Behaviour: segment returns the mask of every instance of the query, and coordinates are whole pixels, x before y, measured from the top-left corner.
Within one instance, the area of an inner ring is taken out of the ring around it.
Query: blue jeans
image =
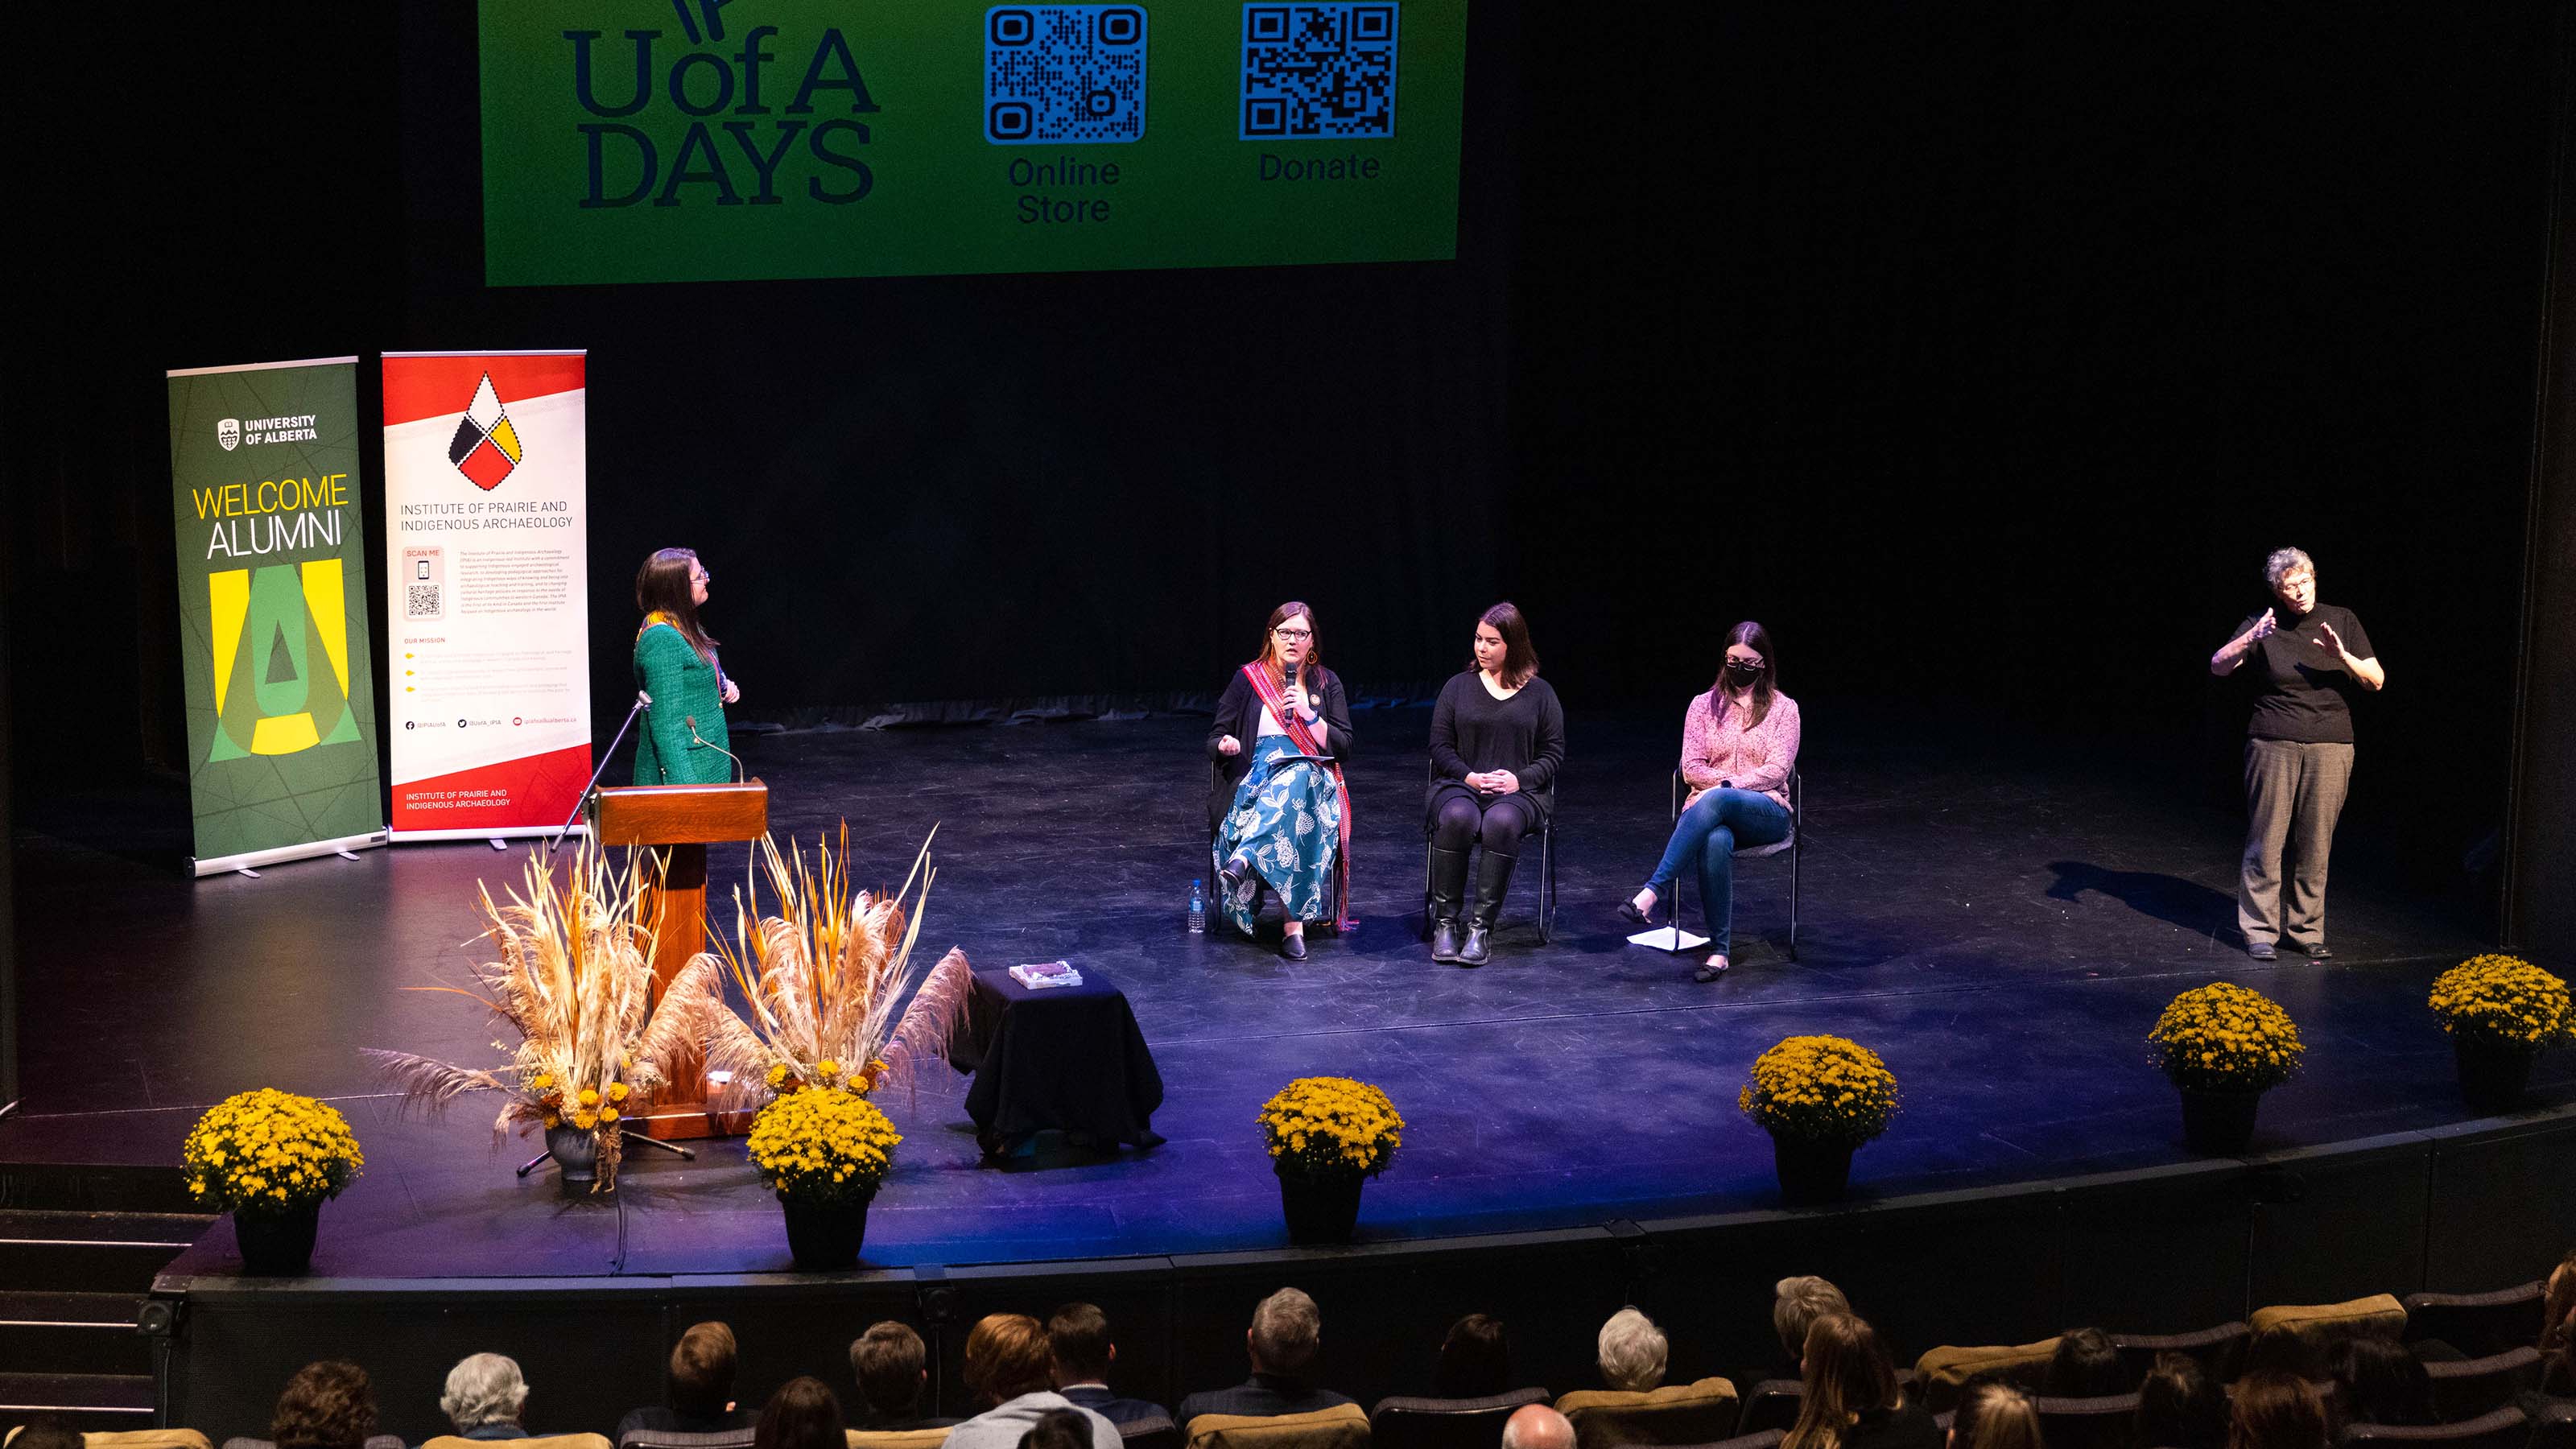
[[[1710,952],[1720,954],[1730,953],[1732,906],[1732,861],[1735,850],[1771,844],[1787,838],[1790,822],[1789,810],[1766,794],[1734,788],[1709,789],[1679,817],[1665,851],[1646,887],[1665,900],[1682,870],[1696,863]]]

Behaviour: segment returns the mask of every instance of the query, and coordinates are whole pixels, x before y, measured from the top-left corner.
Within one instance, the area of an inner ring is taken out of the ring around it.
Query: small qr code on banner
[[[441,585],[409,584],[407,588],[406,617],[414,619],[436,618],[441,616],[443,608]]]
[[[1130,5],[1021,5],[990,8],[985,15],[985,120],[987,141],[998,145],[1117,143],[1135,142],[1144,135],[1147,25],[1144,9]]]
[[[1390,138],[1394,135],[1398,22],[1396,5],[1379,3],[1324,3],[1320,4],[1246,4],[1244,12],[1240,139]]]

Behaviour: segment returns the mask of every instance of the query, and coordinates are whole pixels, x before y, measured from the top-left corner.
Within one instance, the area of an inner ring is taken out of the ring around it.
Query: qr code
[[[436,584],[415,584],[407,585],[406,617],[416,619],[441,617],[443,612],[442,587]]]
[[[1396,5],[1381,3],[1324,3],[1316,4],[1247,4],[1243,10],[1244,26],[1240,139],[1389,138],[1394,136],[1398,22]]]
[[[1145,122],[1146,17],[1143,9],[1130,5],[1026,5],[993,8],[986,13],[985,117],[987,142],[1001,144],[1132,143],[1143,137]]]

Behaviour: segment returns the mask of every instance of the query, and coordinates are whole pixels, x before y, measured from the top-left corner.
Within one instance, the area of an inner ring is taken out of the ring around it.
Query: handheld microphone
[[[739,782],[745,773],[738,757],[731,752],[704,739],[699,733],[695,719],[692,715],[684,717],[685,723],[690,732],[693,743],[708,748],[713,748],[724,754],[733,762]]]

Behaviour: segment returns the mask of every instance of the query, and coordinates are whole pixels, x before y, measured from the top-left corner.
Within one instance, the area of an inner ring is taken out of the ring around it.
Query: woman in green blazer
[[[635,755],[635,784],[719,783],[734,778],[723,706],[739,699],[738,687],[720,671],[714,642],[699,625],[698,608],[706,602],[710,575],[691,549],[665,548],[651,555],[638,572],[636,598],[644,617],[635,643],[634,670],[637,687],[650,699]]]

